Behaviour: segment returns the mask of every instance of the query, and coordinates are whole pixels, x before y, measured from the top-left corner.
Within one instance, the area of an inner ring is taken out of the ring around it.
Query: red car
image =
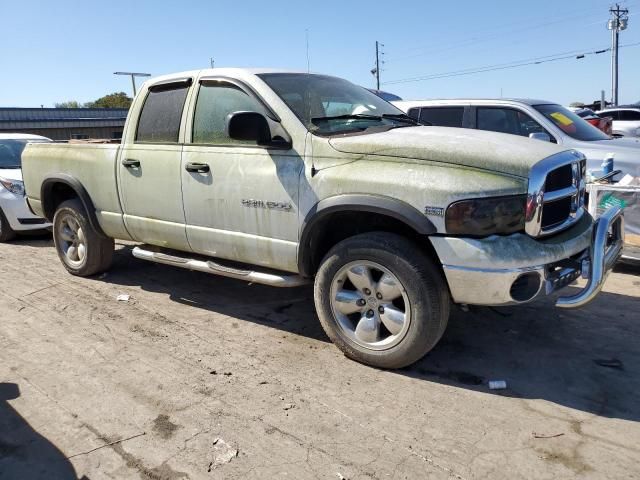
[[[576,108],[572,109],[577,115],[585,120],[589,123],[605,133],[610,136],[612,135],[612,117],[602,117],[597,114],[592,110],[587,108]]]

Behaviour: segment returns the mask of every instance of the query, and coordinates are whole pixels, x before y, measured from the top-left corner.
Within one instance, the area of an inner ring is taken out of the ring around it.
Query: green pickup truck
[[[579,153],[551,144],[499,133],[423,126],[372,93],[345,80],[323,75],[269,70],[211,69],[167,75],[146,82],[132,104],[121,144],[32,144],[23,154],[23,172],[28,202],[33,212],[53,221],[55,247],[66,269],[73,275],[90,276],[110,268],[116,238],[138,242],[132,254],[139,259],[281,287],[293,287],[314,281],[316,313],[331,340],[351,358],[377,367],[398,368],[413,363],[435,346],[446,328],[451,304],[504,305],[525,303],[556,292],[581,276],[588,280],[582,289],[557,299],[558,307],[580,307],[596,296],[621,249],[623,218],[619,209],[610,209],[595,222],[584,207],[585,158]]]

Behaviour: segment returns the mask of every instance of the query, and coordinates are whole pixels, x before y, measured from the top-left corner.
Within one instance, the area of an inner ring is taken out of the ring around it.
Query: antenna
[[[306,49],[307,70],[307,73],[311,72],[310,71],[310,64],[309,45],[309,28],[305,29]]]

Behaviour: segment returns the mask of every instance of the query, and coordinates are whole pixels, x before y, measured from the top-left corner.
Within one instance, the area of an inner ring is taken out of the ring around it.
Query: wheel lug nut
[[[378,312],[381,314],[385,313],[384,312],[384,308],[383,306],[379,306],[378,308]]]
[[[364,292],[366,295],[370,295],[371,294],[371,290],[367,288],[366,289],[365,287]]]
[[[366,314],[367,317],[369,318],[373,317],[374,313],[373,310],[368,310]]]
[[[376,295],[377,299],[382,299],[382,294],[378,292]]]
[[[366,303],[364,299],[358,299],[356,303],[359,306],[364,306]]]

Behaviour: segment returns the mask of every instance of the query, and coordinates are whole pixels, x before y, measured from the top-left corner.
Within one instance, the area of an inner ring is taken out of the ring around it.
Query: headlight
[[[25,195],[24,184],[22,181],[16,180],[11,180],[1,177],[0,178],[0,183],[8,190],[13,193],[17,195]]]
[[[445,217],[446,233],[451,234],[481,236],[496,234],[508,234],[523,230],[525,223],[525,211],[526,195],[507,196],[473,199],[457,201],[448,206]]]

